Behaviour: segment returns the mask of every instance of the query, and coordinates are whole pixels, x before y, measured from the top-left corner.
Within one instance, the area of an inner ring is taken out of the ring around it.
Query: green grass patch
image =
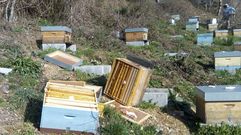
[[[154,125],[145,126],[143,127],[139,125],[131,123],[122,118],[120,114],[117,112],[116,112],[114,108],[106,107],[105,106],[104,113],[104,118],[101,119],[101,126],[100,130],[102,135],[155,135],[160,134],[162,133],[157,133],[156,129]]]
[[[138,106],[139,108],[146,109],[153,109],[157,106],[155,104],[151,103],[151,100],[147,102],[146,101],[142,101]]]

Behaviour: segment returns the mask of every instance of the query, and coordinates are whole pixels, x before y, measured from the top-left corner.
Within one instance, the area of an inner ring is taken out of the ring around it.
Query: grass
[[[142,127],[142,126],[135,124],[129,122],[122,118],[121,115],[112,108],[108,107],[105,107],[104,112],[104,117],[105,118],[101,119],[101,129],[100,127],[101,134],[106,135],[151,135],[160,134],[162,133],[157,133],[156,128],[154,125],[150,125]]]
[[[146,109],[152,109],[156,108],[156,104],[151,103],[151,99],[149,102],[143,101],[138,105],[139,108]]]

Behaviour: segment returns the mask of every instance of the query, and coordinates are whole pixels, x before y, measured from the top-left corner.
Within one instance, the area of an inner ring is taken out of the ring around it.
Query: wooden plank
[[[55,80],[49,80],[50,83],[56,83],[60,85],[67,85],[80,86],[85,86],[86,84],[86,82],[84,81],[69,81]]]
[[[116,66],[119,64],[115,59],[112,65],[112,70],[109,77],[107,81],[106,87],[104,91],[104,93],[108,95],[110,92],[111,87],[112,89],[113,82],[113,78],[117,71]]]
[[[116,108],[116,110],[120,113],[123,118],[133,123],[140,124],[141,124],[148,119],[151,115],[145,112],[140,110],[137,108],[132,107],[128,106],[128,107],[122,105],[114,101],[112,103],[112,101],[107,104],[108,105],[112,107]],[[130,113],[137,115],[135,116],[137,117],[132,117],[129,115],[127,114]]]
[[[129,67],[130,69],[130,73],[129,77],[127,81],[126,88],[126,93],[125,91],[124,95],[122,99],[125,103],[126,105],[127,101],[126,99],[130,98],[129,97],[128,93],[130,93],[132,89],[133,84],[132,84],[131,80],[132,82],[133,78],[136,78],[134,76],[135,68]]]
[[[92,102],[96,102],[96,98],[93,96],[84,95],[69,93],[65,92],[65,93],[57,91],[51,91],[51,90],[47,92],[46,95],[47,97],[51,97],[64,99],[68,99],[73,98],[75,100],[88,101]]]
[[[131,69],[129,65],[126,65],[126,73],[124,79],[125,77],[123,84],[124,82],[122,89],[121,87],[121,91],[123,91],[120,95],[120,100],[124,101],[122,100],[124,100],[124,96],[128,91],[127,92],[128,88],[127,90],[128,83],[130,79],[130,77]]]

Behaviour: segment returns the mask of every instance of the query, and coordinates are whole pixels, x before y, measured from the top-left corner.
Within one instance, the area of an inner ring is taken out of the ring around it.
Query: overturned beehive
[[[104,92],[104,94],[124,105],[133,106],[137,105],[141,101],[144,94],[144,92],[149,82],[149,81],[151,74],[151,69],[145,67],[131,61],[127,59],[121,58],[117,58],[114,62],[112,66],[112,70],[106,85]]]
[[[73,81],[51,81],[46,84],[43,103],[41,120],[40,129],[41,132],[54,133],[62,133],[69,132],[78,133],[85,132],[97,134],[97,129],[99,125],[99,115],[97,99],[96,93],[100,91],[102,87],[97,86],[87,85],[83,82]]]

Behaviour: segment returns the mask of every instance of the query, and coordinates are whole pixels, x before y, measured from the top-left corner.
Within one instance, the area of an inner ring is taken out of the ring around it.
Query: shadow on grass
[[[168,104],[162,111],[167,113],[172,116],[181,121],[188,127],[190,132],[193,133],[194,133],[198,130],[199,126],[200,119],[197,116],[196,118],[196,113],[191,109],[191,105],[189,103],[182,101],[173,100],[169,100]]]
[[[43,101],[39,99],[35,98],[29,98],[29,101],[26,107],[25,113],[24,116],[24,120],[25,122],[29,122],[33,123],[33,125],[37,128],[41,127],[40,126],[41,115],[42,109],[42,105]]]

